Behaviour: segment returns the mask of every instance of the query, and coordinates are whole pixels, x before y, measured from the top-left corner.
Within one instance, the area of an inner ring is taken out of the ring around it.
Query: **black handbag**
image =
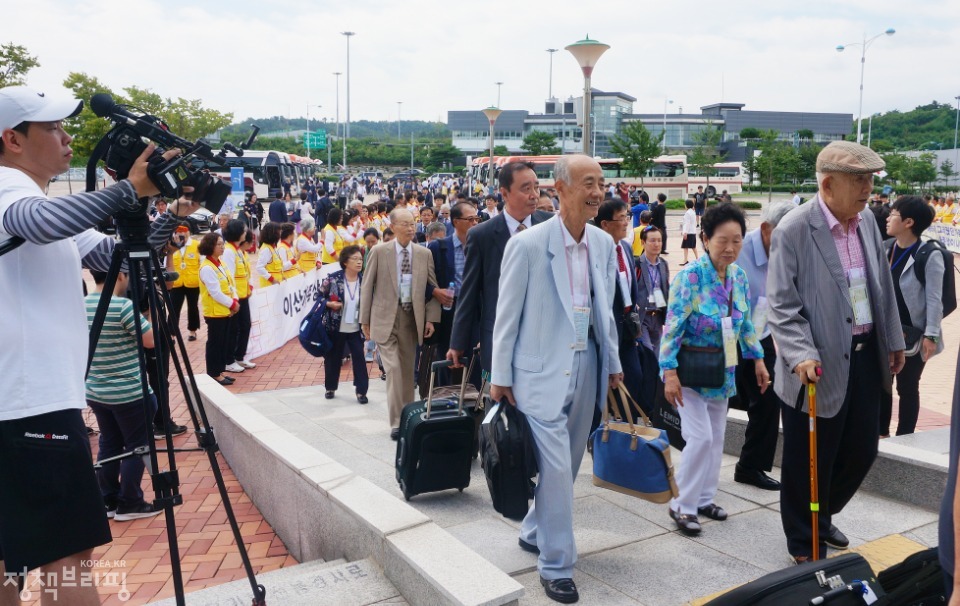
[[[678,366],[677,375],[681,386],[693,388],[723,388],[726,376],[725,356],[722,347],[701,347],[682,345],[677,357]],[[731,289],[728,304],[728,317],[732,315],[732,305],[733,293]]]
[[[711,347],[682,346],[677,358],[677,375],[681,386],[693,388],[720,388],[724,385],[726,369],[723,348]]]

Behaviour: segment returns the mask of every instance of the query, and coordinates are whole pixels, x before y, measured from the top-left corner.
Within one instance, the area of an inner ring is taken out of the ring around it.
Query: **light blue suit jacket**
[[[512,237],[507,245],[502,262],[496,318],[493,337],[492,384],[511,387],[519,409],[524,413],[543,420],[553,420],[559,417],[567,394],[574,357],[575,330],[573,320],[573,307],[560,217],[555,217]],[[600,351],[595,406],[605,402],[610,373],[621,373],[616,330],[612,310],[617,268],[614,241],[603,230],[588,224],[586,229],[593,295],[594,330]]]

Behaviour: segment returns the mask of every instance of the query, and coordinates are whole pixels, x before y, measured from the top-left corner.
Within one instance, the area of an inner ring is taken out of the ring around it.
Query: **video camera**
[[[164,122],[155,116],[134,113],[126,106],[116,104],[110,94],[100,93],[90,99],[90,108],[97,116],[109,118],[115,126],[102,138],[91,155],[87,168],[87,190],[95,189],[95,167],[100,158],[104,160],[109,173],[118,180],[126,178],[135,162],[152,140],[157,146],[149,158],[148,175],[164,197],[174,199],[186,195],[214,214],[218,213],[231,191],[230,185],[208,171],[191,168],[189,161],[193,155],[213,164],[224,165],[227,150],[239,156],[252,144],[259,130],[256,126],[248,140],[239,147],[226,142],[216,155],[210,144],[202,138],[193,143],[172,133]],[[175,148],[183,149],[183,154],[168,160],[163,159],[164,152]],[[194,191],[184,194],[184,186],[192,186]]]

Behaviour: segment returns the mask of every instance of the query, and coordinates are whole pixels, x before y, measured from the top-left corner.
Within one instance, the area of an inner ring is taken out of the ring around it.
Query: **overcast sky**
[[[311,117],[335,119],[335,71],[346,72],[346,38],[339,33],[351,29],[351,119],[397,120],[398,101],[402,101],[402,118],[446,121],[446,111],[478,109],[497,103],[497,81],[503,81],[500,107],[541,112],[548,92],[549,58],[546,48],[559,48],[553,59],[553,93],[561,98],[580,94],[583,80],[577,63],[564,47],[588,35],[611,46],[596,67],[593,83],[597,89],[623,91],[637,98],[635,113],[662,113],[665,97],[674,100],[668,111],[699,112],[699,106],[722,101],[745,103],[750,110],[857,112],[860,47],[838,53],[834,48],[895,27],[897,34],[878,38],[867,50],[864,113],[911,109],[935,99],[950,104],[960,92],[960,1],[956,0],[807,0],[652,1],[492,0],[473,2],[458,0],[239,0],[223,1],[140,0],[4,0],[1,41],[23,44],[42,64],[28,75],[28,84],[48,90],[61,84],[70,71],[86,72],[117,90],[134,84],[168,97],[200,98],[209,107],[234,114],[236,119],[277,115],[305,116],[309,103]],[[346,75],[340,78],[340,118],[346,115]]]

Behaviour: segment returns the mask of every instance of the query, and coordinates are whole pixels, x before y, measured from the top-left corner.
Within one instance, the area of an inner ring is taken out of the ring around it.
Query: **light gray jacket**
[[[915,258],[911,257],[907,259],[899,281],[901,292],[910,315],[910,324],[923,331],[924,335],[941,337],[941,324],[943,316],[942,298],[944,265],[943,258],[937,251],[932,251],[927,260],[924,271],[925,277],[925,286],[921,284],[916,275],[915,264]],[[940,353],[945,348],[941,339],[937,346],[936,353]]]
[[[766,295],[770,304],[769,325],[778,349],[774,388],[778,396],[789,405],[796,403],[803,384],[792,370],[801,362],[808,359],[820,360],[824,373],[817,387],[818,417],[832,418],[839,412],[846,392],[849,377],[853,314],[846,277],[825,216],[820,207],[819,195],[786,215],[772,235]],[[892,377],[889,369],[888,352],[904,350],[904,341],[893,288],[893,282],[873,213],[865,208],[858,231],[866,262],[868,289],[877,344],[880,376],[884,390],[890,392]],[[807,403],[804,397],[802,410],[807,411]]]

